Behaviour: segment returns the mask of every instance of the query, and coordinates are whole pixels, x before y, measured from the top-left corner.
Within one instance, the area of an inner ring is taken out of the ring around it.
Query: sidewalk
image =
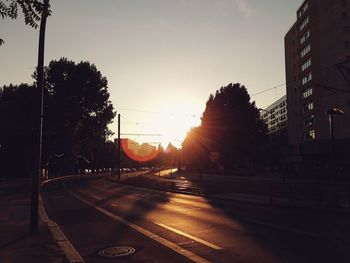
[[[47,225],[43,222],[39,222],[39,230],[37,234],[31,235],[29,227],[30,217],[30,198],[29,194],[13,194],[4,195],[0,196],[0,263],[17,263],[21,262],[36,263],[46,262],[51,263],[65,262],[65,256],[61,251],[51,234]]]

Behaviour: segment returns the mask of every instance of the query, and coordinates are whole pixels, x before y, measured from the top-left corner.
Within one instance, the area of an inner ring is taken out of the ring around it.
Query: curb
[[[66,258],[67,262],[72,263],[86,263],[68,239],[64,234],[62,230],[57,223],[49,218],[44,207],[42,199],[40,194],[39,199],[39,216],[41,221],[45,223],[48,227],[51,234],[54,240],[58,245],[61,249]],[[74,176],[65,176],[63,177],[57,178],[49,180],[43,181],[41,185],[42,187],[48,183],[52,182],[56,182],[67,179],[70,179]],[[84,177],[79,176],[80,179]]]

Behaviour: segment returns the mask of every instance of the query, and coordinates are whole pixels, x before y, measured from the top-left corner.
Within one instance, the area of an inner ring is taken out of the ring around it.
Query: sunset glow
[[[159,109],[160,114],[155,115],[151,121],[153,124],[153,128],[161,134],[160,141],[163,147],[167,146],[169,142],[177,147],[181,147],[182,142],[190,128],[200,125],[200,119],[201,115],[195,105],[187,101],[172,101],[171,103],[163,104]]]

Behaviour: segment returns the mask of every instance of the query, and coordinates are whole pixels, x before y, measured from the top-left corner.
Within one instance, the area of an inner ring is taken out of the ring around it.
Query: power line
[[[162,134],[155,134],[139,133],[125,133],[120,135],[127,136],[162,136]]]
[[[153,111],[137,109],[127,108],[119,108],[119,110],[124,111],[139,112],[143,113],[156,114],[173,115],[179,115],[193,117],[198,117],[202,115],[200,113],[190,114],[185,114],[174,112],[170,113],[166,113],[158,111]]]
[[[283,86],[287,84],[287,81],[286,83],[280,84],[276,86],[269,88],[257,93],[250,95],[250,97],[255,97],[253,96],[259,95],[271,90],[276,89]]]
[[[250,95],[250,97],[254,97],[254,96],[262,94],[274,89],[276,89],[291,83],[295,83],[299,81],[296,80],[291,80],[291,81],[283,83],[267,89],[261,91],[254,94]],[[314,71],[315,72],[319,72],[325,69],[332,68],[332,67],[336,67],[340,64],[334,64],[330,65],[322,67],[318,70]]]

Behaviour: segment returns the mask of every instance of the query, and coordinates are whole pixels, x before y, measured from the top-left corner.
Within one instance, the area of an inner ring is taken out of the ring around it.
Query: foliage
[[[115,115],[112,104],[109,99],[107,79],[96,69],[95,65],[85,62],[75,63],[63,58],[57,61],[51,61],[45,72],[44,124],[43,153],[43,163],[51,167],[64,167],[59,172],[63,173],[72,172],[81,164],[98,166],[102,165],[96,155],[102,152],[106,153],[111,151],[110,146],[104,146],[111,132],[108,127]],[[33,152],[31,141],[37,141],[33,139],[33,127],[38,124],[39,108],[39,92],[35,87],[24,84],[19,86],[5,86],[0,91],[0,119],[2,127],[0,134],[0,144],[11,144],[7,147],[2,147],[1,152],[15,151],[17,155],[16,159],[23,159],[19,152]],[[23,148],[19,148],[16,143],[21,144]]]
[[[250,97],[245,87],[238,83],[231,84],[216,91],[216,93],[209,96],[200,126],[191,130],[188,135],[183,144],[184,152],[192,163],[196,161],[197,165],[204,165],[208,164],[210,152],[220,152],[220,162],[226,169],[230,169],[240,165],[247,164],[253,161],[256,161],[259,156],[262,144],[266,141],[266,126],[260,117],[259,111],[255,105],[255,102],[250,102]]]
[[[22,10],[24,17],[25,24],[35,28],[39,27],[39,23],[44,7],[43,1],[33,0],[2,0],[0,3],[0,15],[3,19],[7,18],[16,19],[18,16],[18,9]],[[5,42],[0,38],[0,46]],[[50,15],[50,9],[47,15]]]
[[[2,18],[3,19],[9,17],[7,18],[16,19],[18,16],[18,9],[20,8],[22,11],[24,16],[25,24],[26,24],[34,28],[37,28],[39,24],[38,24],[40,20],[44,5],[43,2],[36,0],[3,0],[5,1],[0,1],[0,14]]]
[[[54,153],[64,153],[72,160],[76,161],[79,155],[84,156],[93,162],[94,156],[94,151],[100,144],[104,143],[111,134],[108,126],[112,121],[115,115],[112,104],[109,99],[108,86],[107,80],[96,67],[88,62],[81,62],[77,64],[64,58],[57,61],[51,61],[49,65],[45,70],[45,84],[48,94],[46,101],[52,106],[47,109],[45,121],[47,129],[44,140],[53,142],[47,149],[48,156]]]
[[[36,90],[32,85],[22,84],[18,86],[11,85],[0,88],[0,121],[1,125],[0,134],[0,171],[6,175],[6,171],[11,172],[11,174],[23,175],[23,173],[30,170],[31,158],[33,150],[32,142],[34,141],[33,130],[35,121],[33,112],[38,112],[35,105],[36,96],[35,92]]]

